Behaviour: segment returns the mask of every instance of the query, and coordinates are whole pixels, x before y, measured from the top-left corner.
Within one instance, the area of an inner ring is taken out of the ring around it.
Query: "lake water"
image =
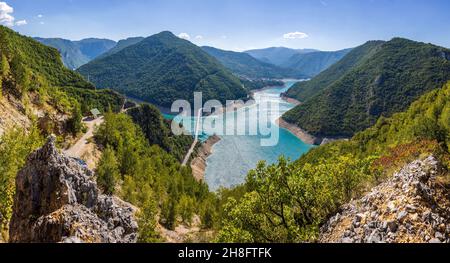
[[[258,162],[264,160],[270,164],[277,162],[279,156],[283,155],[293,160],[297,159],[302,155],[310,150],[313,146],[305,143],[285,129],[279,128],[279,142],[274,146],[266,147],[261,145],[262,135],[245,135],[241,136],[235,135],[225,136],[221,136],[221,141],[214,145],[213,154],[208,158],[205,179],[211,190],[215,191],[221,187],[232,187],[243,183],[249,170],[256,168]],[[277,102],[279,105],[279,110],[270,112],[270,117],[266,120],[275,126],[275,120],[284,113],[294,107],[294,105],[286,102],[281,99],[280,95],[291,87],[296,82],[292,81],[287,81],[284,86],[271,88],[256,92],[254,96],[257,105],[268,101]],[[237,125],[244,123],[244,125],[249,125],[247,120],[237,118]],[[252,118],[250,122],[258,122],[259,118]],[[227,113],[224,118],[231,114],[236,113]],[[243,108],[240,111],[247,109]]]

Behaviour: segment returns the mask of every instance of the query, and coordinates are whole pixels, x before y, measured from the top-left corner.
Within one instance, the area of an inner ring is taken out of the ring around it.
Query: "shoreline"
[[[278,126],[287,130],[290,132],[305,143],[312,145],[321,145],[324,139],[316,137],[308,133],[294,124],[291,124],[282,119],[282,117],[279,117],[275,122]]]
[[[287,102],[296,106],[301,105],[302,103],[296,99],[288,97],[282,94],[281,95],[281,99]]]
[[[207,160],[209,156],[213,153],[213,146],[221,140],[220,136],[214,135],[208,138],[201,146],[198,150],[198,153],[196,157],[191,161],[190,166],[192,170],[192,173],[195,179],[200,182],[200,181],[204,181],[205,174],[207,165]]]

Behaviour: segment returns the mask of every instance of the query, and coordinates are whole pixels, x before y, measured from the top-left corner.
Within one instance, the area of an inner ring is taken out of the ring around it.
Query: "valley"
[[[101,23],[87,30],[73,30],[73,40],[52,36],[49,32],[32,27],[22,29],[26,21],[3,23],[14,10],[1,1],[0,34],[0,242],[23,243],[360,243],[450,243],[450,49],[442,44],[423,42],[424,38],[385,37],[369,32],[356,39],[347,31],[348,39],[334,35],[334,39],[298,31],[264,37],[265,25],[252,34],[249,29],[257,17],[240,25],[239,34],[177,32],[169,21],[163,28],[159,23],[139,30],[121,31],[120,24],[108,28],[112,32],[109,40]],[[197,251],[186,248],[181,257],[195,257]],[[211,257],[205,250],[197,250],[199,257]],[[397,31],[391,35],[410,36]],[[45,16],[34,16],[34,23]],[[196,23],[183,21],[189,27]]]

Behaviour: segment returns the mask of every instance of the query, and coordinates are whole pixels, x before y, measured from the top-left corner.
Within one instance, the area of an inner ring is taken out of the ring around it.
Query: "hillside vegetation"
[[[301,105],[286,113],[283,117],[286,121],[295,124],[316,136],[350,136],[373,125],[380,116],[388,117],[395,113],[407,109],[410,104],[425,93],[442,85],[450,79],[450,50],[440,47],[399,38],[396,38],[381,45],[374,50],[370,48],[370,60],[365,56],[353,65],[350,70],[344,70],[344,74],[331,83],[313,97],[308,99]],[[316,82],[323,82],[323,75],[319,75]]]
[[[0,234],[4,235],[11,215],[11,209],[15,192],[15,178],[17,173],[23,166],[28,155],[43,143],[43,136],[53,133],[57,134],[61,141],[81,131],[81,114],[95,107],[103,111],[109,109],[119,111],[123,102],[123,98],[117,94],[108,90],[98,91],[79,74],[68,69],[62,64],[60,56],[57,50],[46,46],[31,38],[22,36],[8,28],[0,26],[0,57],[1,61],[0,74],[0,104],[9,106],[4,109],[13,109],[22,114],[31,123],[29,127],[18,126],[8,129],[0,138]],[[7,121],[8,114],[0,116],[0,125]]]
[[[235,77],[216,60],[198,47],[188,41],[179,38],[169,32],[163,32],[147,38],[112,55],[92,61],[78,69],[80,73],[87,77],[100,88],[111,88],[129,96],[137,98],[160,106],[169,107],[176,100],[182,99],[193,102],[193,91],[203,92],[203,100],[217,99],[223,103],[227,100],[245,98],[247,94],[239,80]]]
[[[296,161],[290,162],[282,157],[278,164],[270,165],[261,162],[256,169],[249,173],[245,184],[228,193],[228,201],[224,206],[224,216],[221,229],[217,239],[220,242],[301,242],[316,241],[319,234],[319,227],[332,215],[338,212],[339,207],[352,199],[360,197],[365,191],[385,180],[394,171],[408,162],[432,154],[439,157],[448,170],[450,163],[450,82],[443,87],[427,93],[411,105],[407,111],[395,114],[390,118],[380,118],[376,125],[358,134],[350,140],[330,143],[312,150]]]
[[[342,77],[355,67],[371,57],[384,42],[382,41],[370,41],[352,50],[339,61],[309,81],[299,82],[290,88],[286,94],[288,96],[304,102],[313,97]]]

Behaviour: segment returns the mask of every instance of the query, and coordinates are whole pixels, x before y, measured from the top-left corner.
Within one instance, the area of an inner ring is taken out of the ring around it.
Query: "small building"
[[[100,115],[101,117],[101,112],[96,108],[95,108],[90,111],[91,115],[94,119],[97,119]]]

